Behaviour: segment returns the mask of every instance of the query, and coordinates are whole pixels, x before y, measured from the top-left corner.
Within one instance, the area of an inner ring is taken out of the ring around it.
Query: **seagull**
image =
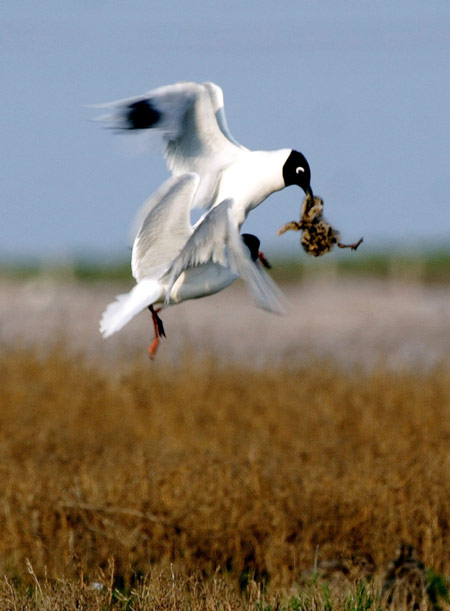
[[[118,331],[140,312],[148,308],[153,316],[154,338],[148,349],[150,358],[154,358],[161,337],[165,337],[164,325],[158,314],[158,305],[173,305],[189,299],[204,297],[221,291],[240,277],[246,282],[257,306],[274,313],[281,314],[285,312],[280,291],[260,265],[269,266],[259,249],[259,238],[250,234],[240,235],[233,220],[233,200],[228,198],[213,207],[193,226],[190,220],[190,211],[201,182],[198,173],[187,172],[181,175],[170,177],[144,205],[145,214],[133,245],[131,261],[132,273],[137,283],[129,293],[117,296],[115,301],[107,306],[100,321],[100,331],[105,338]]]
[[[229,131],[225,114],[223,91],[219,86],[211,82],[200,84],[192,82],[181,82],[154,89],[142,95],[97,106],[108,110],[99,119],[106,120],[114,130],[140,132],[153,129],[162,132],[164,144],[164,154],[169,171],[176,177],[188,173],[196,173],[199,178],[199,184],[190,206],[207,210],[219,205],[225,200],[232,200],[230,210],[233,223],[238,231],[250,212],[273,193],[291,185],[297,185],[312,198],[311,173],[308,161],[302,153],[287,148],[273,151],[251,151],[237,142]]]

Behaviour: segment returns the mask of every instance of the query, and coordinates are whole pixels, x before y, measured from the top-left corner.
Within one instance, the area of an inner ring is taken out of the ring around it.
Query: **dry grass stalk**
[[[247,596],[262,597],[262,583],[268,584],[264,596],[282,596],[314,566],[328,561],[354,559],[345,581],[354,584],[364,573],[358,558],[372,557],[376,573],[386,565],[401,540],[413,543],[423,564],[444,575],[450,574],[450,517],[449,506],[450,374],[446,367],[423,375],[378,370],[368,374],[344,372],[324,362],[295,370],[285,367],[260,371],[195,363],[168,370],[141,363],[107,375],[57,350],[40,359],[31,351],[16,350],[0,354],[1,399],[0,422],[0,506],[1,510],[0,569],[5,578],[0,596],[14,598],[13,584],[35,582],[34,596],[44,608],[51,596],[85,596],[85,600],[111,601],[117,585],[138,588],[142,600],[159,595],[156,608],[166,608],[189,597],[212,601],[216,595],[237,609],[236,583],[247,586]],[[99,579],[109,594],[88,589]]]

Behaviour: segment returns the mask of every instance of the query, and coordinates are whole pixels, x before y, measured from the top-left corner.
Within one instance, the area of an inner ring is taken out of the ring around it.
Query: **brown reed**
[[[287,591],[324,563],[337,560],[354,564],[359,579],[369,559],[370,572],[379,574],[402,541],[413,544],[424,565],[443,575],[450,574],[450,371],[444,366],[428,372],[344,371],[331,362],[315,362],[297,369],[286,364],[262,370],[191,360],[172,368],[137,360],[105,372],[57,347],[42,356],[29,349],[5,349],[0,356],[1,401],[0,418],[0,572],[7,577],[1,588],[5,596],[17,584],[59,578],[66,589],[114,575],[114,582],[130,588],[150,573],[170,582],[169,566],[207,596],[220,587],[224,600],[236,600],[235,587],[262,583],[270,592]]]

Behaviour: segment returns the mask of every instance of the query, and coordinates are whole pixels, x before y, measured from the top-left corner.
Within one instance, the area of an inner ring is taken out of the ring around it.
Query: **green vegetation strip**
[[[337,252],[315,259],[301,253],[295,258],[271,257],[272,268],[271,274],[278,282],[291,282],[306,277],[334,275],[343,276],[362,276],[381,279],[389,278],[406,281],[441,284],[450,284],[450,246],[415,252],[384,250],[343,254]],[[75,258],[71,261],[66,260],[60,264],[57,259],[44,262],[37,260],[0,260],[0,278],[27,279],[42,274],[66,281],[74,280],[83,282],[106,281],[128,281],[132,279],[129,259],[123,259],[110,259],[108,260]]]

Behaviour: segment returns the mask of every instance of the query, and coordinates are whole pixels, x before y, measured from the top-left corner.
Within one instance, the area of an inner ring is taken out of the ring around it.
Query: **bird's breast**
[[[237,279],[238,275],[234,273],[228,268],[213,262],[204,264],[189,268],[182,273],[174,284],[170,294],[170,303],[175,304],[190,299],[194,299],[204,297],[216,293],[230,285]]]

